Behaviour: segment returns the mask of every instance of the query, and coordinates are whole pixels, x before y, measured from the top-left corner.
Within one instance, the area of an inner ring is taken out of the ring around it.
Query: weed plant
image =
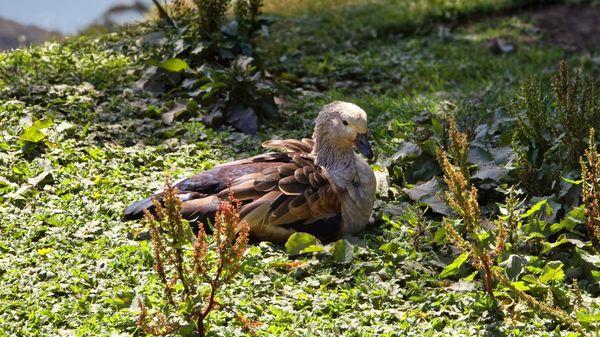
[[[200,224],[197,235],[194,235],[187,221],[181,218],[181,202],[178,196],[178,191],[167,182],[164,189],[162,205],[158,200],[153,200],[154,212],[145,211],[145,220],[150,232],[153,249],[154,269],[162,285],[165,302],[163,306],[150,312],[142,300],[137,300],[141,311],[136,324],[145,332],[154,335],[162,335],[195,331],[201,336],[205,336],[207,332],[207,320],[211,312],[218,310],[227,310],[227,302],[221,302],[218,297],[221,289],[229,285],[241,269],[249,234],[249,225],[241,220],[238,211],[240,205],[231,195],[229,200],[220,204],[215,218],[212,240],[208,237],[204,224]],[[235,312],[244,329],[250,330],[253,324]]]

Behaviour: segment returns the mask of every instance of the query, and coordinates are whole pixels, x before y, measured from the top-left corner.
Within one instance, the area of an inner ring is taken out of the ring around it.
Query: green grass
[[[424,1],[413,7],[402,1],[362,1],[358,7],[347,5],[328,13],[297,17],[289,13],[274,28],[265,62],[278,73],[302,79],[304,91],[293,91],[283,112],[287,118],[272,122],[257,136],[210,130],[195,120],[164,126],[159,117],[164,102],[133,89],[141,74],[138,66],[151,57],[152,50],[135,44],[143,29],[95,38],[84,37],[57,44],[0,54],[0,164],[0,336],[128,336],[137,334],[135,297],[145,298],[152,303],[160,303],[159,282],[153,274],[149,242],[130,238],[132,223],[122,223],[120,217],[124,206],[160,187],[164,172],[182,178],[220,162],[257,152],[256,144],[272,137],[310,136],[311,120],[321,105],[338,98],[364,106],[381,150],[398,140],[387,129],[392,120],[406,121],[425,110],[442,115],[454,112],[478,117],[509,108],[520,80],[550,74],[564,56],[574,65],[598,74],[598,64],[589,60],[599,57],[598,51],[585,55],[566,55],[558,48],[539,42],[540,37],[523,18],[499,18],[458,27],[445,34],[429,27],[419,35],[401,36],[396,34],[413,32],[438,19],[456,18],[522,4],[515,1]],[[449,259],[430,251],[413,253],[409,223],[396,215],[354,238],[356,253],[350,265],[339,265],[322,256],[301,256],[302,268],[287,268],[290,258],[282,247],[264,243],[250,247],[244,272],[222,298],[247,317],[264,323],[257,331],[258,336],[437,336],[456,335],[567,336],[550,320],[525,309],[522,320],[512,322],[495,309],[477,285],[457,292],[446,288],[452,283],[437,276]],[[53,117],[53,126],[41,131],[47,136],[35,149],[24,149],[18,138],[28,117],[39,119]],[[215,336],[243,336],[230,313],[217,313],[210,321]],[[517,47],[516,53],[494,55],[485,42],[494,37],[504,37]],[[377,219],[396,208],[397,199],[378,206]],[[399,247],[392,254],[379,248],[390,241]],[[30,178],[43,178],[38,184]]]
[[[474,16],[481,16],[500,11],[506,11],[543,3],[550,3],[550,1],[531,0],[474,0],[470,1],[456,0],[420,0],[416,1],[398,0],[313,0],[295,1],[291,0],[275,1],[266,0],[265,5],[265,12],[291,17],[306,16],[315,16],[329,24],[317,29],[334,35],[346,30],[356,31],[371,30],[381,33],[411,33],[428,29],[430,24],[441,21],[452,22]]]

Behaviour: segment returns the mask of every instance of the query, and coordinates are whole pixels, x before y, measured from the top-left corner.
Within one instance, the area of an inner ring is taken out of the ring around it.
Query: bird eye
[[[347,126],[348,124],[348,123],[346,120],[342,120],[342,123]]]

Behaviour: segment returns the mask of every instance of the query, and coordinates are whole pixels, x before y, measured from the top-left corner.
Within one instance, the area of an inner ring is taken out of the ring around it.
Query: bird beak
[[[364,155],[367,159],[372,159],[374,155],[373,151],[367,137],[366,133],[361,134],[359,133],[356,137],[354,144],[360,153]]]

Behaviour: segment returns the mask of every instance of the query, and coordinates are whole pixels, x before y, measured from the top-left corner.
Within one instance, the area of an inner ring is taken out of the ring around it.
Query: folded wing
[[[182,202],[182,215],[187,219],[193,221],[204,221],[212,219],[220,201],[226,200],[230,192],[243,203],[240,211],[241,217],[250,224],[252,235],[261,240],[284,242],[295,231],[310,232],[326,242],[338,238],[341,228],[341,214],[339,198],[330,182],[324,169],[315,164],[311,154],[313,143],[311,139],[302,140],[277,140],[264,143],[263,147],[283,149],[288,153],[271,153],[220,165],[211,170],[196,175],[177,184]],[[138,212],[150,203],[152,197],[133,204],[126,211],[126,215]],[[160,198],[160,194],[152,196]]]

